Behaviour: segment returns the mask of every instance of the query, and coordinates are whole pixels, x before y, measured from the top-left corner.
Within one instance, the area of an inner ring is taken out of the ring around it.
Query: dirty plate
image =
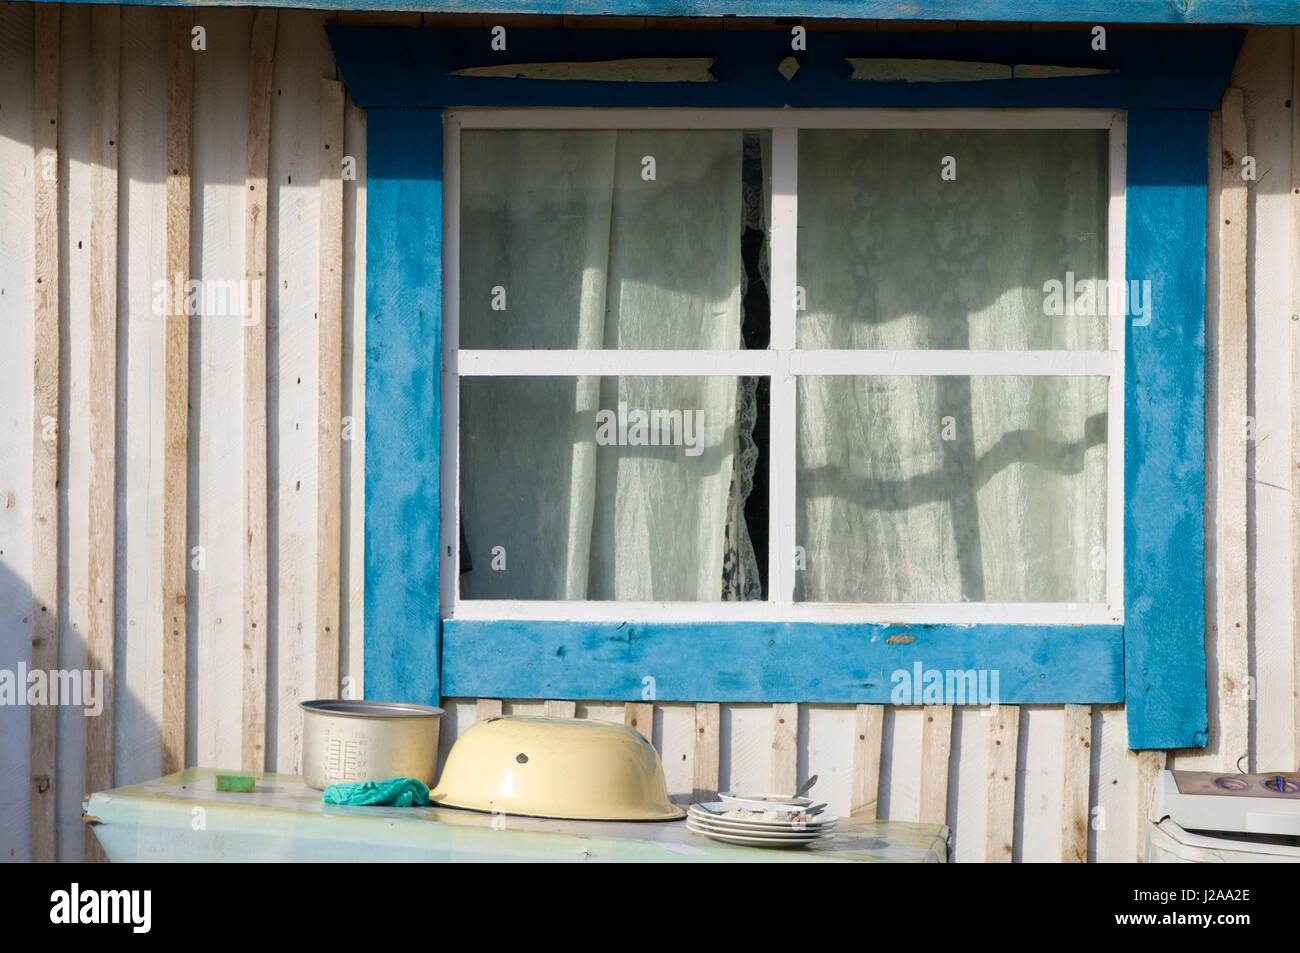
[[[803,829],[814,830],[833,827],[839,818],[835,815],[824,813],[809,817],[804,821],[776,818],[765,818],[760,816],[746,817],[726,817],[722,812],[736,809],[731,805],[720,802],[708,802],[691,806],[689,816],[711,823],[775,830]]]
[[[738,808],[753,810],[782,809],[796,809],[807,808],[814,803],[811,797],[795,797],[788,795],[762,794],[743,794],[731,792],[725,792],[718,795],[721,801],[727,804],[726,810]]]

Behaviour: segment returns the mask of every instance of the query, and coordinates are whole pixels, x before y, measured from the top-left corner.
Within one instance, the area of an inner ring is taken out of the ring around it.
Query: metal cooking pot
[[[313,700],[299,703],[303,713],[303,773],[306,784],[320,791],[334,783],[381,780],[394,777],[412,777],[432,786],[436,769],[440,722],[445,710],[433,706],[364,700]]]

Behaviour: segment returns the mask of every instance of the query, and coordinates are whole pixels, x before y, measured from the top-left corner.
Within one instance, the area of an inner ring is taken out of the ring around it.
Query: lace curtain
[[[740,384],[736,377],[624,377],[465,378],[461,382],[461,509],[473,569],[460,579],[464,598],[717,601],[724,596],[724,563],[746,560],[735,520],[744,507],[745,473],[738,469]],[[461,341],[464,348],[671,349],[738,349],[741,345],[742,131],[467,131],[462,138],[461,258]],[[599,412],[621,413],[672,411],[698,415],[697,446],[601,445],[596,438]]]
[[[806,549],[806,569],[797,574],[797,599],[830,602],[1070,602],[1105,601],[1106,379],[1082,377],[801,377],[798,389],[798,542]],[[806,290],[807,310],[798,317],[799,347],[851,349],[1106,350],[1106,316],[1044,314],[1044,282],[1104,278],[1106,271],[1107,140],[1105,130],[809,130],[800,132],[798,281]],[[941,176],[947,156],[956,179]]]
[[[803,551],[795,598],[820,602],[1092,602],[1105,600],[1106,384],[1104,377],[998,376],[801,377],[798,382],[797,447],[773,446],[772,453],[797,453],[796,541]],[[462,377],[460,396],[461,516],[470,570],[460,580],[464,598],[673,601],[763,598],[762,574],[750,542],[755,475],[763,467],[753,433],[766,425],[757,381],[728,377]],[[798,314],[797,343],[802,349],[1106,350],[1106,315],[1044,313],[1044,282],[1105,277],[1108,140],[1104,130],[804,130],[799,133],[798,278],[807,306]],[[741,256],[745,228],[768,234],[770,139],[738,131],[473,131],[462,136],[460,337],[463,349],[736,349],[755,345],[744,305],[755,282],[767,285],[766,248]],[[699,446],[603,445],[596,439],[598,414],[621,410],[700,412]]]

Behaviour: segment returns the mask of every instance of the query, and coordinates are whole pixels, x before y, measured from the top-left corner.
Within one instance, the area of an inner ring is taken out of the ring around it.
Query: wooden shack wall
[[[52,614],[60,668],[80,669],[100,646],[111,645],[115,691],[108,733],[73,708],[33,723],[25,706],[0,712],[0,859],[82,859],[87,851],[78,805],[97,776],[126,785],[163,773],[169,739],[182,739],[186,763],[235,768],[248,763],[249,712],[264,706],[266,767],[293,772],[300,764],[298,703],[337,670],[355,696],[361,690],[365,203],[364,112],[334,99],[336,70],[321,26],[332,20],[421,25],[420,14],[276,13],[268,126],[249,121],[259,82],[253,9],[47,8],[0,2],[0,547],[0,668],[39,661]],[[1300,756],[1296,626],[1300,560],[1300,362],[1300,124],[1296,123],[1297,33],[1289,28],[1252,28],[1221,111],[1212,118],[1207,486],[1211,748],[1171,758],[1186,767],[1296,769]],[[1146,785],[1167,756],[1127,751],[1123,707],[1037,706],[996,710],[820,705],[604,705],[541,700],[448,699],[443,747],[478,718],[497,711],[580,715],[633,722],[661,751],[671,792],[682,800],[711,789],[783,787],[814,772],[833,810],[868,809],[893,820],[944,819],[954,828],[956,859],[1128,861],[1140,856]],[[152,298],[172,256],[188,262],[189,277],[211,282],[243,279],[266,235],[266,374],[246,374],[247,331],[238,317],[201,316],[188,324],[188,409],[168,416],[168,385],[179,373]],[[267,495],[265,677],[248,668],[243,628],[247,549],[241,542],[245,480],[251,476]],[[189,187],[178,187],[169,142],[168,16],[205,28],[207,49],[193,54],[192,97],[179,100],[194,127]],[[423,24],[730,29],[740,22],[423,16]],[[336,123],[359,174],[342,185],[341,218],[322,183],[322,150]],[[321,349],[321,269],[341,268],[341,353]],[[180,593],[169,591],[163,542],[166,521],[185,515],[188,558]],[[249,223],[250,130],[267,144],[267,215]],[[267,473],[244,466],[250,409],[266,408]],[[321,427],[346,427],[337,480],[317,480]],[[183,664],[169,654],[167,602],[182,607],[189,641]],[[993,25],[865,22],[818,28],[972,30]],[[57,159],[47,160],[38,120],[57,103]],[[59,421],[51,464],[40,411],[53,401]],[[56,164],[57,213],[39,196],[49,160]],[[58,283],[55,318],[38,320],[47,280]],[[317,635],[337,596],[337,645]],[[1242,183],[1237,173],[1243,152],[1255,158],[1256,179]],[[57,572],[57,600],[40,605],[41,582]],[[165,703],[165,675],[181,672],[182,684]]]

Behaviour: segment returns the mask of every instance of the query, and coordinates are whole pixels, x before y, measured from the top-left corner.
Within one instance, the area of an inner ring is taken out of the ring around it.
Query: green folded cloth
[[[323,791],[323,802],[327,804],[359,806],[393,806],[404,807],[429,805],[429,788],[419,779],[396,777],[387,780],[332,784]]]

